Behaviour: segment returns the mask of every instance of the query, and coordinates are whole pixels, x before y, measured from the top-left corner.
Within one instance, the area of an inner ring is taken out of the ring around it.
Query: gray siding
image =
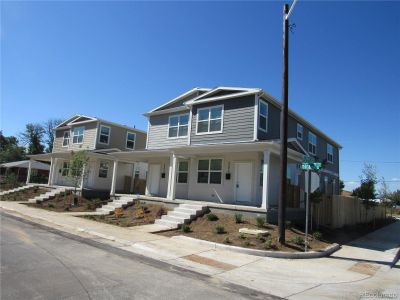
[[[253,141],[254,139],[254,110],[255,96],[246,96],[244,97],[236,98],[197,105],[193,107],[192,113],[193,115],[192,120],[191,143],[193,145],[197,144],[220,143],[230,142]],[[223,133],[210,134],[196,135],[197,109],[204,107],[216,106],[217,105],[224,104],[223,127]]]
[[[127,131],[136,133],[135,149],[133,150],[138,150],[145,149],[146,139],[146,134],[137,131],[133,129],[129,129],[124,127],[117,126],[110,124],[101,122],[99,125],[99,130],[101,125],[105,125],[111,128],[111,132],[109,141],[108,145],[99,143],[99,139],[100,129],[98,132],[98,136],[97,140],[96,149],[108,149],[115,148],[119,149],[123,151],[129,151],[131,150],[126,148],[126,141]]]
[[[264,101],[268,103],[268,117],[267,121],[268,123],[267,132],[261,131],[263,130],[258,130],[258,139],[263,140],[268,140],[279,139],[280,137],[280,109],[267,101],[268,100],[262,99]]]
[[[159,149],[171,147],[187,145],[188,141],[188,137],[174,138],[168,138],[168,128],[169,116],[180,114],[189,113],[189,109],[185,112],[174,113],[152,116],[149,119],[148,141],[147,148],[150,149]]]
[[[62,147],[63,137],[64,132],[69,129],[61,130],[56,130],[54,144],[53,148],[53,152],[61,152],[71,150],[93,150],[95,146],[96,133],[97,129],[97,122],[90,122],[92,123],[87,123],[79,125],[72,126],[70,130],[70,143],[68,147]],[[85,127],[84,133],[83,142],[82,144],[72,144],[72,132],[75,127]]]

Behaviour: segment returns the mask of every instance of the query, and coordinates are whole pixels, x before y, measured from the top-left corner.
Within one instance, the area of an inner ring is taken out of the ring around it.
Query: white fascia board
[[[194,101],[189,101],[185,103],[187,106],[191,106],[199,104],[217,101],[234,98],[250,95],[253,95],[259,93],[259,90],[254,90],[252,91],[241,92],[239,93],[226,95],[222,96],[207,98],[193,102]]]
[[[92,120],[88,120],[77,122],[73,122],[73,121],[67,124],[67,126],[71,126],[84,124],[88,123],[97,122],[97,119],[90,119]]]
[[[186,111],[188,110],[188,107],[184,106],[181,106],[179,107],[168,109],[157,111],[145,113],[144,116],[148,117],[151,116],[166,114],[170,113]]]
[[[55,127],[54,130],[62,127],[67,126],[68,123],[72,122],[72,121],[77,119],[78,118],[82,116],[80,115],[75,115],[65,120]]]
[[[208,97],[218,92],[223,91],[229,91],[248,92],[252,92],[252,91],[256,92],[260,92],[262,90],[258,88],[252,88],[232,87],[227,87],[221,86],[213,89],[208,92],[201,95],[195,98],[190,100],[185,103],[189,105],[195,102],[200,102],[202,98],[203,99],[205,100]]]

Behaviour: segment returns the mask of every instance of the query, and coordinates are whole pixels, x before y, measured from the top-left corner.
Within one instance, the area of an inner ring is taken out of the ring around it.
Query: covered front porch
[[[279,191],[279,143],[271,141],[272,142],[260,142],[233,144],[191,146],[175,148],[164,150],[152,150],[112,153],[117,160],[132,161],[140,161],[148,164],[145,197],[164,199],[170,201],[183,201],[187,200],[214,203],[221,207],[225,205],[231,206],[260,208],[266,210],[277,206]],[[297,163],[303,160],[303,154],[293,149],[288,149],[288,182],[294,186],[300,186],[300,174],[296,167]],[[301,197],[300,188],[298,188],[300,199]]]

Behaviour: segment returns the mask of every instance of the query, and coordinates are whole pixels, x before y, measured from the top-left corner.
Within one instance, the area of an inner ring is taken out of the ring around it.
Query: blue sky
[[[9,2],[1,1],[1,127],[5,135],[15,135],[22,131],[26,122],[40,122],[52,118],[66,118],[76,113],[86,114],[145,129],[147,122],[143,113],[193,87],[237,86],[260,87],[276,97],[281,98],[282,2],[259,1],[255,2],[90,2]],[[341,152],[341,176],[349,190],[355,187],[364,161],[376,163],[379,177],[384,176],[391,189],[400,188],[400,37],[400,2],[320,2],[299,0],[291,19],[296,25],[294,33],[290,35],[290,72],[289,102],[292,109],[299,113],[344,146]]]

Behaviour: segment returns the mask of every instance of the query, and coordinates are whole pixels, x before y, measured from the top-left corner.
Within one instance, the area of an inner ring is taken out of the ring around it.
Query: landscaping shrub
[[[243,221],[243,215],[239,213],[235,213],[234,218],[235,218],[235,222],[238,223],[242,223]]]
[[[293,243],[297,245],[304,245],[304,241],[305,242],[303,237],[299,236],[296,236],[292,238],[291,241]]]
[[[216,225],[215,229],[217,234],[221,234],[225,233],[225,229],[223,225],[219,224],[217,225]]]
[[[240,239],[245,239],[246,238],[244,234],[242,233],[240,233],[239,236]]]
[[[231,242],[228,236],[226,238],[225,236],[224,243],[228,244],[232,243]]]
[[[313,235],[313,238],[317,240],[321,240],[322,238],[322,233],[318,231],[314,231],[316,232],[313,232],[312,237]]]
[[[263,227],[265,225],[266,221],[264,217],[258,217],[256,218],[257,226],[259,227]]]
[[[265,236],[263,234],[259,233],[259,235],[258,233],[256,237],[259,241],[263,242],[267,241],[266,240]]]
[[[269,237],[265,242],[266,249],[267,248],[272,248],[273,243],[272,238]]]
[[[191,231],[191,230],[190,226],[186,224],[182,224],[181,228],[182,232],[183,232],[187,233]]]
[[[167,213],[166,209],[162,207],[158,209],[156,213],[157,218],[158,217],[161,217],[162,215],[166,215]]]
[[[218,218],[215,214],[211,213],[209,213],[206,215],[208,220],[211,221],[217,221],[218,219]]]
[[[244,245],[247,247],[251,246],[251,242],[247,239],[244,241]]]

